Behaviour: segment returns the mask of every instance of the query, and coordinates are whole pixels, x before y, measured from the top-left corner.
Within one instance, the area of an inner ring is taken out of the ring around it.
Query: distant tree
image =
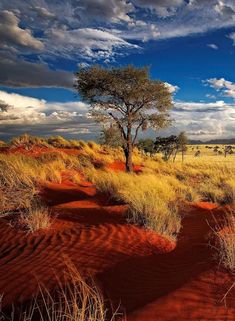
[[[112,124],[112,123],[107,127],[103,127],[102,131],[101,132],[100,140],[101,144],[107,145],[111,147],[123,147],[124,143],[122,135],[120,131],[120,130],[116,124]]]
[[[214,153],[218,154],[219,150],[219,146],[214,146],[213,151]]]
[[[182,158],[182,162],[184,161],[184,157],[185,153],[187,150],[188,139],[185,132],[181,132],[178,137],[178,150],[181,151]]]
[[[199,157],[201,154],[200,150],[197,150],[194,155],[195,157]]]
[[[155,152],[154,145],[154,141],[152,139],[148,138],[146,139],[140,139],[137,145],[138,148],[142,150],[146,153],[149,153],[151,155]]]
[[[157,80],[151,80],[149,77],[149,71],[147,67],[137,68],[130,66],[117,68],[105,69],[99,66],[92,66],[94,67],[82,68],[76,74],[75,88],[79,94],[81,98],[91,104],[92,111],[91,115],[98,121],[114,121],[118,127],[122,135],[124,142],[123,148],[126,160],[126,171],[133,171],[132,158],[132,151],[137,139],[140,130],[145,130],[150,127],[156,129],[165,127],[170,124],[168,111],[172,106],[172,95],[164,82]]]
[[[186,135],[185,132],[181,132],[178,136],[174,135],[172,135],[168,137],[157,137],[155,142],[154,144],[154,148],[156,152],[162,152],[163,154],[163,159],[167,161],[172,157],[174,162],[177,154],[180,150],[182,157],[182,161],[183,163],[185,153],[187,150],[187,146],[188,140]]]
[[[224,147],[224,157],[227,157],[227,154],[232,154],[233,152],[232,148],[234,148],[230,145],[228,145]]]
[[[172,135],[168,137],[156,137],[156,140],[154,144],[155,152],[157,153],[162,152],[163,154],[163,158],[166,162],[167,161],[171,158],[170,157],[174,155],[178,148],[178,137],[174,135]]]

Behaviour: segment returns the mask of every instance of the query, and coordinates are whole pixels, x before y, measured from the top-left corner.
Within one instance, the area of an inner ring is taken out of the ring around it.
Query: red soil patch
[[[120,161],[117,161],[113,162],[114,163],[108,165],[108,169],[109,168],[115,171],[124,171],[126,170],[125,165],[125,163]],[[136,172],[141,172],[141,171],[143,167],[142,165],[133,165],[133,170]]]
[[[0,225],[0,292],[4,294],[3,304],[6,308],[13,302],[23,302],[29,299],[37,290],[38,282],[46,285],[48,289],[53,289],[58,279],[66,269],[66,263],[64,257],[69,257],[83,275],[96,276],[105,292],[115,306],[121,302],[129,321],[178,320],[234,320],[235,308],[234,290],[227,296],[227,308],[220,301],[224,294],[230,286],[232,281],[224,271],[218,271],[218,266],[211,259],[212,255],[207,238],[215,216],[219,219],[223,214],[223,210],[219,208],[208,208],[208,204],[200,203],[189,207],[183,222],[183,227],[176,248],[174,243],[152,232],[144,230],[135,226],[126,224],[124,214],[127,206],[111,204],[103,195],[97,194],[95,188],[92,184],[84,182],[78,185],[67,182],[66,176],[62,184],[55,184],[49,183],[44,186],[42,194],[50,205],[55,216],[51,230],[30,234],[14,229],[3,219]]]

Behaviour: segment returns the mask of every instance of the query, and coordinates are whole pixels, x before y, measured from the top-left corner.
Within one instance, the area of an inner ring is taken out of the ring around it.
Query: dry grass
[[[230,211],[226,213],[226,215],[224,219],[223,226],[219,224],[214,232],[218,241],[218,246],[216,247],[217,251],[217,256],[219,260],[220,264],[221,264],[232,273],[235,274],[235,212],[234,210],[230,210]]]
[[[105,306],[105,302],[101,292],[94,281],[86,282],[77,269],[73,264],[69,264],[65,277],[66,279],[66,285],[62,285],[65,283],[58,279],[58,286],[53,292],[49,292],[45,287],[39,287],[39,293],[32,301],[28,307],[20,310],[13,308],[10,314],[7,316],[0,310],[0,320],[7,320],[12,321],[17,319],[21,321],[109,321],[114,321],[118,315],[115,311],[111,317],[109,317]]]
[[[116,173],[109,171],[96,171],[94,170],[89,172],[88,177],[95,183],[98,190],[112,198],[124,202],[129,205],[128,216],[128,222],[142,226],[147,229],[151,229],[163,235],[173,238],[175,238],[181,227],[181,220],[177,210],[177,195],[173,186],[166,181],[157,179],[157,177],[153,175],[148,175],[144,174],[140,175],[123,173]]]
[[[33,204],[23,212],[21,213],[20,218],[20,224],[24,226],[28,231],[33,233],[33,232],[50,228],[51,224],[51,217],[49,208],[45,206],[38,202],[34,202],[34,204]]]

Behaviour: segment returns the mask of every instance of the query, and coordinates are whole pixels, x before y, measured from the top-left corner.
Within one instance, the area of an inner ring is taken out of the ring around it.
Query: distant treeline
[[[235,138],[232,138],[228,139],[215,139],[206,141],[196,140],[190,140],[189,139],[188,144],[193,145],[199,145],[204,144],[202,145],[208,144],[206,145],[211,144],[227,144],[225,145],[229,144],[230,145],[235,144]]]

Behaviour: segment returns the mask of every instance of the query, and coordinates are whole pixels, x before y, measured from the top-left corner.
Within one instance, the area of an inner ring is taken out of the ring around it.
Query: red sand
[[[44,186],[42,193],[52,207],[53,212],[56,216],[50,230],[29,234],[11,227],[6,220],[0,220],[0,293],[4,293],[3,306],[8,306],[13,302],[23,302],[31,297],[36,292],[38,282],[44,284],[51,290],[55,285],[56,279],[61,276],[66,268],[66,263],[64,257],[69,257],[84,275],[96,276],[105,292],[116,306],[121,302],[127,314],[127,321],[208,320],[235,320],[235,293],[234,288],[227,297],[226,306],[224,302],[219,302],[234,281],[226,272],[219,269],[217,264],[212,259],[212,249],[208,245],[208,239],[211,232],[211,226],[215,225],[214,216],[219,220],[223,215],[223,209],[208,203],[199,203],[186,206],[182,230],[177,245],[156,234],[125,223],[124,213],[127,206],[111,204],[104,196],[97,194],[95,187],[85,181],[78,185],[71,183],[65,172],[63,184],[55,184],[49,183]]]
[[[108,166],[108,168],[109,168],[115,171],[125,171],[125,163],[120,161],[117,161],[113,163]],[[134,165],[133,168],[134,171],[137,172],[141,172],[141,170],[143,166],[139,165]]]

